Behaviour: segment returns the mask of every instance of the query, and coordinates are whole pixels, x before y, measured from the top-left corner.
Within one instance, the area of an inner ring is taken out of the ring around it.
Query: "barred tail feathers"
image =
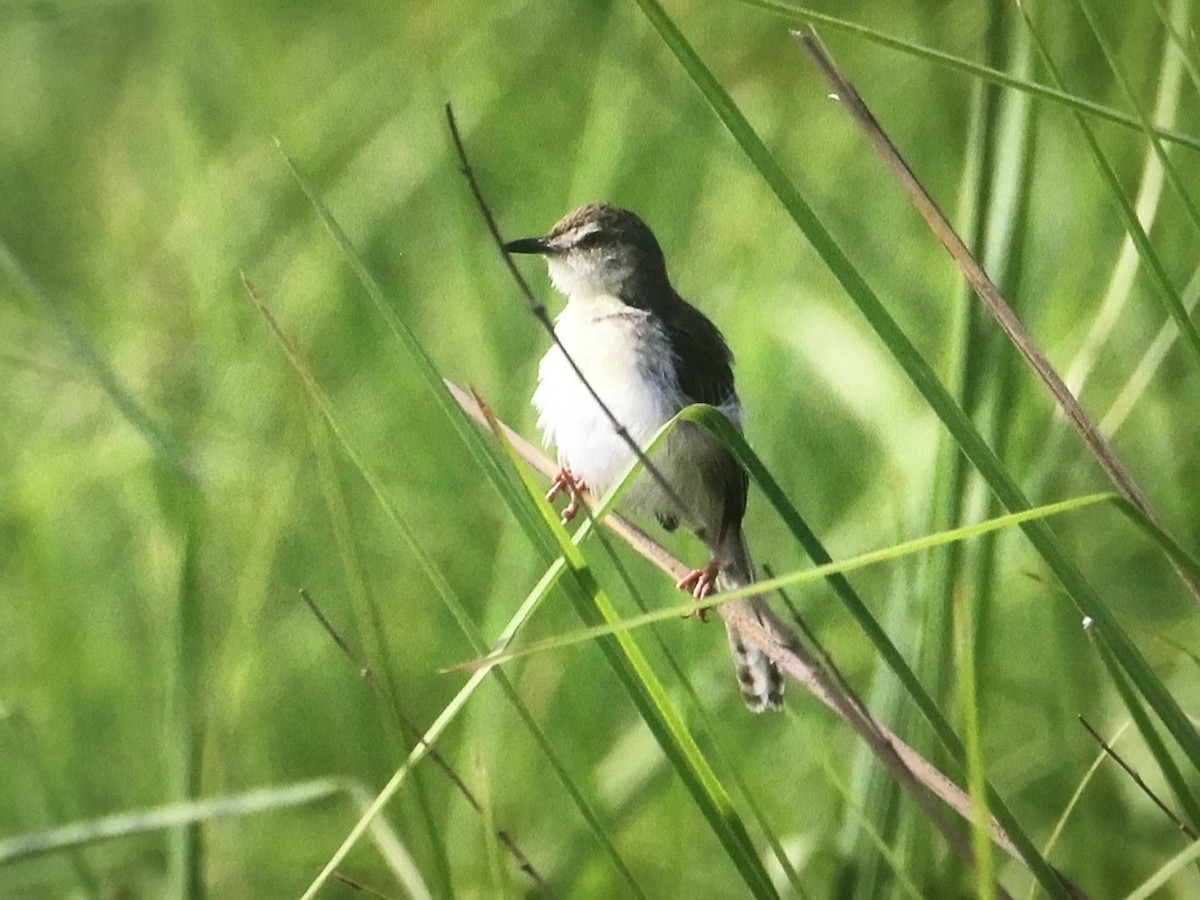
[[[758,649],[744,641],[739,631],[727,623],[728,637],[742,696],[748,708],[757,714],[769,709],[777,711],[782,709],[783,678],[775,663]],[[728,542],[729,546],[715,585],[718,593],[744,587],[755,582],[753,563],[740,530]],[[760,613],[767,605],[763,597],[755,596],[734,603],[762,620]]]

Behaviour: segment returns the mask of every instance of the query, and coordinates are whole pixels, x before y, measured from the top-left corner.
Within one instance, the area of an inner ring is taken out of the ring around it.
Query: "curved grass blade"
[[[1133,129],[1141,129],[1136,117],[1077,96],[1065,91],[1013,76],[1008,73],[952,54],[926,47],[838,17],[807,8],[768,0],[738,0],[744,4],[762,9],[808,25],[821,25],[950,69],[963,72],[991,83],[1023,92],[1037,98],[1061,104],[1069,108]],[[1152,131],[1159,138],[1200,151],[1200,137],[1165,128],[1153,127]]]
[[[44,831],[0,840],[0,865],[143,833],[174,829],[225,818],[236,818],[316,803],[341,797],[346,799],[357,810],[364,809],[371,795],[360,782],[342,778],[329,778],[224,796],[177,803],[65,825]],[[416,867],[400,839],[384,819],[372,824],[370,834],[392,871],[414,898],[430,898]]]
[[[1148,900],[1157,895],[1158,891],[1165,886],[1174,875],[1191,863],[1200,859],[1200,840],[1194,842],[1174,857],[1138,888],[1127,896],[1124,900]]]
[[[951,846],[970,860],[970,851],[948,827],[937,808],[929,805],[928,800],[917,784],[922,784],[964,817],[970,817],[971,802],[965,794],[896,736],[874,722],[864,710],[832,684],[827,674],[821,673],[814,662],[805,659],[797,645],[775,645],[775,651],[784,654],[778,661],[825,703],[846,720],[854,730],[870,742],[878,758],[906,788],[931,821],[943,834]],[[993,821],[993,840],[1015,858],[1020,858],[1020,854],[1001,826]],[[495,665],[497,656],[481,661],[483,665]],[[760,581],[759,586],[770,585]],[[636,620],[626,619],[626,624]]]
[[[1107,64],[1134,110],[1141,129],[1145,134],[1167,177],[1183,204],[1194,226],[1200,231],[1200,211],[1173,163],[1168,156],[1154,131],[1154,125],[1123,69],[1118,62],[1114,49],[1097,22],[1094,11],[1086,0],[1076,0],[1076,4],[1083,14],[1101,50]],[[1164,63],[1174,55],[1169,47],[1164,50]],[[1173,93],[1178,93],[1178,86]]]
[[[871,746],[877,758],[909,793],[931,823],[941,832],[947,843],[967,861],[971,861],[970,849],[945,822],[939,809],[931,804],[920,786],[924,786],[966,818],[970,813],[970,801],[953,783],[895,735],[883,728],[852,698],[835,686],[815,662],[801,655],[798,645],[790,645],[786,648],[776,647],[789,656],[781,663],[813,693],[848,722]],[[585,525],[591,525],[626,487],[641,465],[640,460],[632,464],[622,480],[603,500],[600,514],[594,513]],[[999,822],[993,822],[993,840],[1015,858],[1021,856]],[[664,426],[644,450],[643,456],[649,455],[681,418],[682,414]],[[498,429],[507,436],[509,431],[476,404],[475,408],[493,430]],[[539,468],[548,471],[553,467],[535,462],[540,455],[526,445],[522,454]],[[483,666],[495,665],[503,653],[480,661]],[[667,571],[674,571],[674,566],[655,558]],[[743,625],[749,629],[756,626],[748,622]],[[577,531],[576,544],[581,540]]]
[[[888,729],[874,721],[855,698],[836,684],[827,672],[797,644],[778,642],[768,644],[779,657],[777,661],[818,699],[841,717],[872,746],[875,756],[910,793],[919,782],[967,820],[972,815],[970,798],[948,778]],[[629,526],[617,518],[614,530],[630,539],[631,544],[650,561],[674,578],[686,571],[685,567],[637,530],[627,531]],[[494,419],[492,425],[501,429],[531,466],[548,475],[556,468],[541,452]],[[999,822],[992,821],[992,840],[1015,859],[1021,859],[1021,854]],[[913,797],[940,830],[945,826],[936,810],[928,807],[921,793]],[[460,400],[471,415],[486,424],[487,419],[474,401],[462,396]],[[761,626],[757,626],[760,639],[769,641],[767,633]],[[496,665],[495,657],[479,661],[484,665]],[[754,634],[755,623],[746,621],[743,625]],[[944,832],[956,847],[970,851]],[[669,422],[655,439],[661,440]],[[780,620],[778,627],[786,631],[788,627]]]
[[[118,411],[150,447],[153,452],[176,474],[190,481],[196,480],[177,442],[135,398],[77,323],[59,303],[45,293],[4,242],[0,240],[0,268],[8,272],[20,291],[31,301],[56,330],[76,360],[110,399]]]
[[[1173,9],[1174,15],[1164,9],[1163,0],[1152,0],[1153,5],[1163,24],[1169,38],[1186,65],[1195,90],[1200,93],[1200,67],[1190,51],[1182,33],[1188,30],[1190,21],[1190,0],[1176,0]],[[1193,44],[1195,43],[1195,33],[1193,28],[1192,32]]]
[[[1076,110],[1074,116],[1098,170],[1116,204],[1127,233],[1134,243],[1149,274],[1156,293],[1168,314],[1175,322],[1197,362],[1200,363],[1200,331],[1185,311],[1179,293],[1172,283],[1164,265],[1150,241],[1120,183],[1118,176],[1102,150],[1093,130],[1084,116]],[[1060,89],[1064,88],[1064,79],[1050,53],[1039,28],[1022,4],[1018,8],[1030,32],[1046,70]]]
[[[1138,268],[1139,254],[1131,236],[1125,235],[1109,278],[1108,285],[1087,333],[1067,367],[1065,379],[1073,392],[1079,395],[1128,302]],[[1139,222],[1147,233],[1151,230],[1160,207],[1165,171],[1161,158],[1161,145],[1147,132],[1154,145],[1146,156],[1135,197],[1134,208]],[[1174,121],[1182,94],[1183,55],[1177,48],[1169,47],[1164,52],[1158,76],[1158,92],[1152,121]],[[1177,5],[1187,6],[1188,0],[1177,0]],[[1110,55],[1110,66],[1115,64]]]
[[[1162,326],[1151,344],[1100,421],[1101,431],[1110,439],[1124,423],[1140,398],[1146,391],[1178,337],[1178,330],[1169,318]],[[1200,266],[1198,266],[1183,293],[1183,302],[1188,315],[1192,315],[1200,299]]]

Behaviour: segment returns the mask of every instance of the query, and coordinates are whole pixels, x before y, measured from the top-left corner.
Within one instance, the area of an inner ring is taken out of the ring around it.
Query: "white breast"
[[[647,313],[630,308],[614,298],[600,296],[583,303],[573,300],[556,320],[555,332],[598,396],[642,447],[682,406],[674,376],[674,360],[664,334]],[[556,345],[541,360],[538,385],[533,398],[545,444],[556,446],[560,463],[585,480],[593,490],[601,494],[614,484],[634,456],[567,362]]]

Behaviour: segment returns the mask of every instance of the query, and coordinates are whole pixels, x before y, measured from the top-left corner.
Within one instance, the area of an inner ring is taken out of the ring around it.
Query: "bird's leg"
[[[552,502],[562,491],[568,491],[571,499],[562,512],[562,520],[564,524],[571,521],[578,513],[581,506],[581,497],[588,489],[585,481],[572,473],[568,468],[562,467],[554,479],[550,489],[546,495],[547,501]]]
[[[690,592],[696,600],[702,600],[713,592],[717,575],[721,568],[720,563],[717,559],[713,558],[702,568],[691,571],[677,582],[677,588]],[[706,622],[710,608],[706,607],[698,610],[697,614],[702,622]]]

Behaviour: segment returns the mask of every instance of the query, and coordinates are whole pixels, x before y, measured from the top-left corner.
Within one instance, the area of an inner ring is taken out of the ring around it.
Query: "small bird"
[[[735,391],[731,352],[717,327],[676,292],[668,277],[664,255],[652,231],[636,214],[601,202],[583,206],[564,217],[544,236],[511,241],[504,246],[506,252],[543,255],[553,284],[569,301],[555,321],[554,332],[589,384],[639,447],[644,448],[664,424],[688,405],[699,402],[717,407],[739,428],[742,407]],[[623,498],[628,508],[654,516],[669,532],[684,523],[709,547],[709,564],[685,576],[678,584],[700,600],[710,593],[738,589],[754,582],[754,567],[742,532],[749,478],[732,454],[702,426],[681,421],[651,460],[672,489],[666,492],[648,471],[641,472]],[[578,511],[580,494],[587,489],[603,494],[617,482],[635,456],[555,344],[541,360],[533,401],[545,444],[555,446],[561,470],[547,498],[566,490],[572,497],[563,517],[569,519]],[[728,634],[742,695],[750,710],[780,709],[784,682],[775,664],[730,626]],[[739,602],[762,621],[767,600],[755,595]]]

